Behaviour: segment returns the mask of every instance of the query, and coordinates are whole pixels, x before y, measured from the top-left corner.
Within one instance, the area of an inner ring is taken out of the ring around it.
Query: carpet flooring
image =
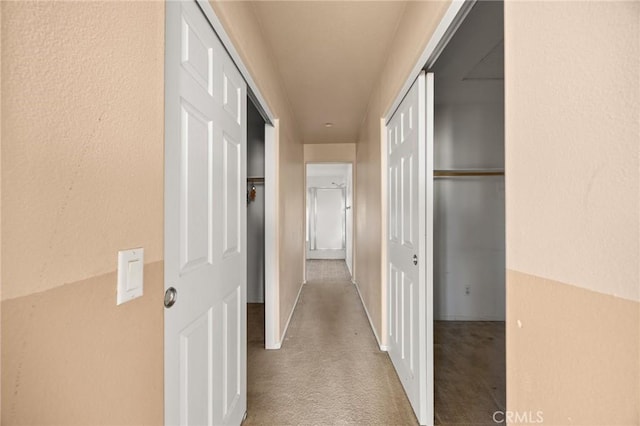
[[[328,282],[340,282],[351,281],[351,275],[344,260],[310,260],[312,259],[306,261],[306,276],[307,282],[313,282],[317,281]]]
[[[350,281],[337,279],[322,281],[315,279],[305,284],[281,349],[276,351],[264,351],[264,304],[248,304],[248,411],[244,425],[416,425],[416,419],[387,353],[379,350],[355,287]]]
[[[303,289],[281,350],[270,351],[264,350],[264,304],[248,304],[247,417],[243,425],[416,425],[417,421],[387,353],[379,350],[355,287],[351,282],[344,261],[316,260],[307,262],[307,282]],[[448,322],[436,321],[434,340],[435,372],[435,424],[440,425],[469,425],[492,424],[491,416],[494,411],[505,407],[504,356],[504,322]]]

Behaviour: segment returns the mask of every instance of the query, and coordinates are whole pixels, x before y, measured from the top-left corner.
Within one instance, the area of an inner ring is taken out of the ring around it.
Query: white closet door
[[[246,178],[246,86],[240,74],[220,43],[195,1],[166,2],[165,112],[166,116],[165,151],[165,336],[165,424],[170,425],[240,425],[246,410],[246,203],[244,193]]]
[[[417,79],[387,126],[388,138],[388,241],[387,245],[388,273],[388,332],[389,354],[420,424],[433,425],[433,315],[432,311],[433,273],[433,100],[433,75],[423,73]]]

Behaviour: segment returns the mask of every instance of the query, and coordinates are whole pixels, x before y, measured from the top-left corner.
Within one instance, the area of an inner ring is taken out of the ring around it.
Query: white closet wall
[[[435,180],[434,249],[434,315],[437,320],[505,320],[505,219],[504,176],[468,177],[442,178]],[[435,149],[434,158],[436,170],[484,169],[504,169],[504,104],[500,102],[486,103],[463,103],[437,104],[435,111]]]

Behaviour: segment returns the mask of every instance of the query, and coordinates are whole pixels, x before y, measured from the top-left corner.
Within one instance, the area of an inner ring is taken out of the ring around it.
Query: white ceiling
[[[435,102],[441,104],[462,103],[478,103],[503,102],[504,96],[504,56],[503,3],[495,1],[478,1],[471,10],[430,71],[434,72],[435,90]]]
[[[303,138],[303,143],[357,143],[359,128],[364,118],[370,97],[388,55],[389,49],[405,9],[406,1],[313,1],[253,1],[252,5],[263,34],[273,56]],[[479,1],[473,8],[432,69],[436,75],[436,99],[438,103],[475,102],[497,102],[503,99],[503,2]],[[332,123],[332,127],[325,127],[326,122]]]
[[[305,143],[357,143],[359,127],[363,120],[371,93],[387,57],[387,53],[406,5],[405,1],[256,1],[253,5],[263,33],[273,54]],[[325,127],[325,123],[332,123],[332,127]]]

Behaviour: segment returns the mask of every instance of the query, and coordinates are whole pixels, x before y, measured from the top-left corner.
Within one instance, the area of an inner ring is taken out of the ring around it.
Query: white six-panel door
[[[195,0],[166,2],[165,115],[165,305],[175,295],[174,305],[165,309],[165,425],[239,425],[246,409],[246,210],[244,195],[246,176],[246,85]]]
[[[432,311],[433,165],[433,75],[422,72],[387,125],[388,201],[387,205],[388,229],[387,253],[388,289],[388,344],[390,356],[419,422],[425,424],[433,424],[433,320]]]

